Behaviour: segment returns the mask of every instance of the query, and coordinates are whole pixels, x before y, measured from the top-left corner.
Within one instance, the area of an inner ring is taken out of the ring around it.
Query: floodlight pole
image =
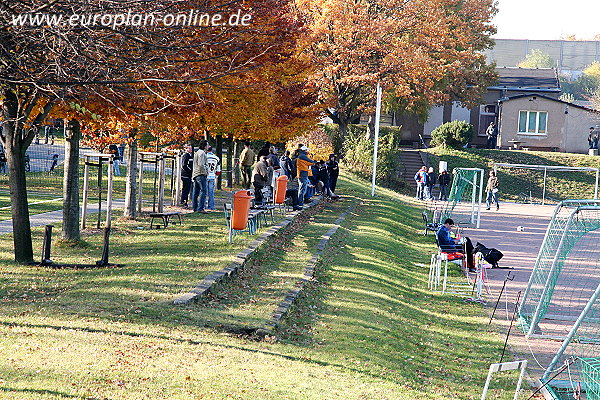
[[[381,111],[381,100],[382,92],[381,88],[380,83],[377,84],[376,97],[377,97],[376,104],[375,128],[374,147],[373,163],[372,182],[372,189],[371,193],[372,197],[375,196],[376,169],[377,169],[378,146],[379,132],[380,119]]]

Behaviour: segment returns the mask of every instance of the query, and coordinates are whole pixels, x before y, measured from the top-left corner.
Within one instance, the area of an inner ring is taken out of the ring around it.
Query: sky
[[[560,39],[567,35],[575,34],[578,39],[591,39],[596,35],[600,34],[600,0],[497,0],[499,11],[493,21],[498,31],[494,37],[500,39],[516,39],[551,40]]]

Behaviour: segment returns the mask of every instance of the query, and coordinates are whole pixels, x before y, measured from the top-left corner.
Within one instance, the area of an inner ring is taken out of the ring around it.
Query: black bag
[[[500,268],[498,265],[498,261],[503,258],[503,253],[498,250],[494,248],[488,248],[484,245],[478,242],[474,249],[474,253],[481,252],[486,262],[490,263],[492,266],[492,268]]]

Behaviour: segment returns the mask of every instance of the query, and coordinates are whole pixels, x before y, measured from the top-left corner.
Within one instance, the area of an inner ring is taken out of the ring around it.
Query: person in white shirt
[[[215,210],[214,195],[216,179],[220,175],[221,171],[221,167],[219,158],[213,153],[212,146],[207,146],[207,163],[208,167],[207,184],[208,203],[207,210],[213,211]]]

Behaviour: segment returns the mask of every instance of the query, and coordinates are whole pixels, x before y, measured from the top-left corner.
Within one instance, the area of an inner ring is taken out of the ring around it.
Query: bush
[[[348,131],[348,135],[343,144],[342,149],[344,166],[353,172],[367,179],[371,179],[373,162],[374,140],[366,138],[366,131],[367,127],[364,125],[350,125]],[[398,152],[400,133],[400,129],[396,127],[382,127],[380,131],[378,151],[377,178],[378,183],[391,188],[398,188],[402,186],[403,182],[399,173],[401,166]]]
[[[438,146],[454,148],[461,148],[469,142],[473,135],[473,126],[465,121],[452,121],[444,124],[438,127],[431,132],[431,145],[435,147]]]

